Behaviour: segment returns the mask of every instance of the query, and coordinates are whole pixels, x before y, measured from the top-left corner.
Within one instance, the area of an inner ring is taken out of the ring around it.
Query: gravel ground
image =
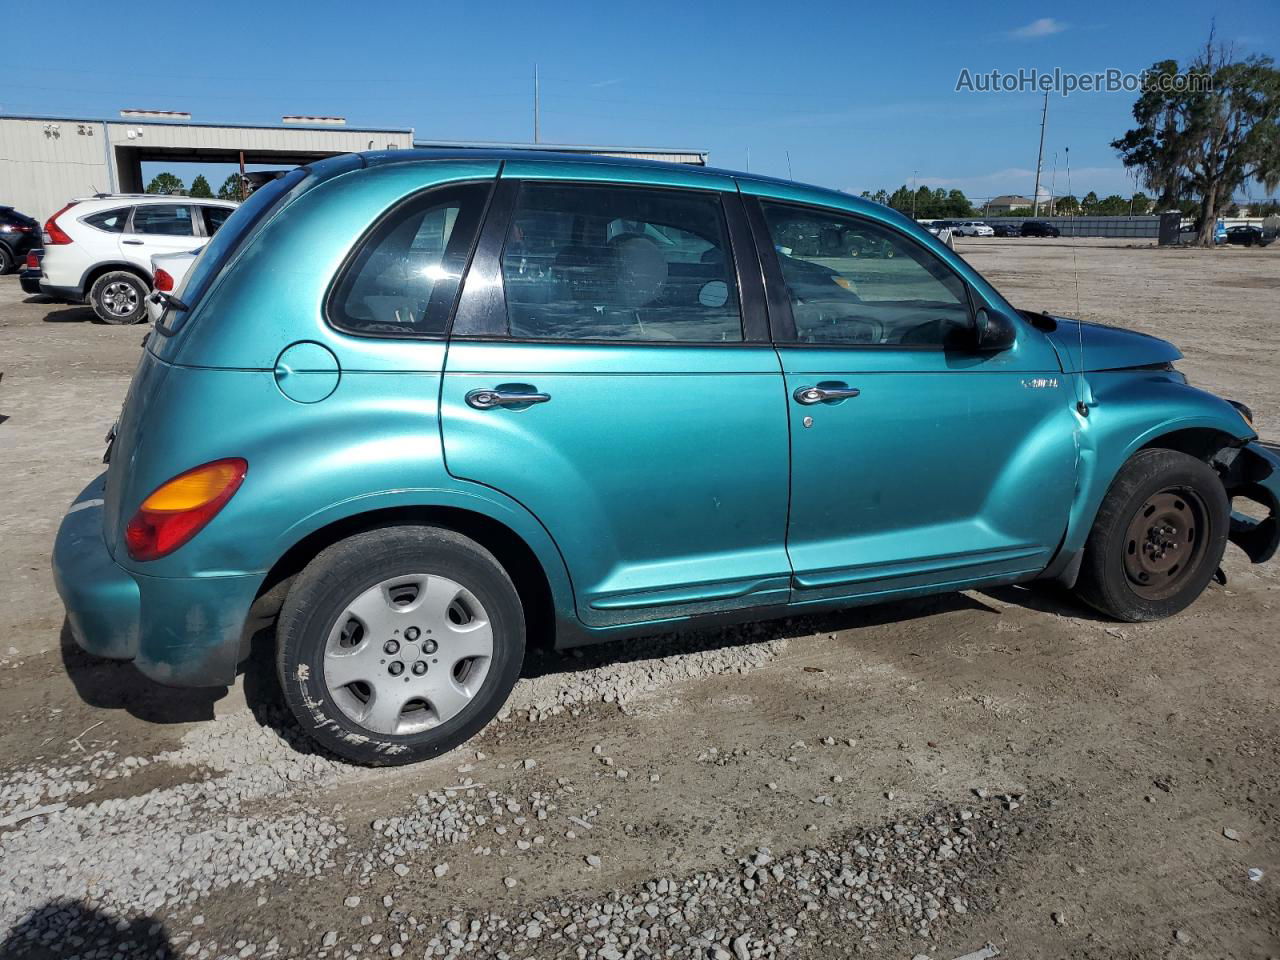
[[[142,331],[90,324],[87,310],[25,300],[12,277],[0,278],[0,438],[5,584],[0,599],[0,957],[422,957],[710,958],[875,956],[948,960],[992,944],[1008,957],[1265,957],[1280,954],[1279,737],[1276,648],[1280,569],[1250,567],[1234,549],[1225,564],[1229,579],[1171,623],[1117,627],[1052,592],[1009,589],[924,599],[838,614],[533,656],[505,714],[465,749],[406,770],[352,769],[312,750],[279,707],[270,672],[256,664],[232,691],[165,691],[126,665],[90,660],[70,645],[48,575],[47,551],[64,505],[98,469],[102,434],[125,390]],[[1096,242],[968,241],[959,249],[1019,304],[1075,314],[1077,275],[1082,316],[1166,335],[1183,346],[1193,381],[1253,404],[1265,435],[1280,413],[1274,298],[1280,283],[1280,251],[1169,251]]]

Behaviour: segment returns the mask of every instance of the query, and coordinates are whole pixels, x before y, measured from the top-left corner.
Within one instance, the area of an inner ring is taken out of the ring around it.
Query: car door
[[[572,579],[579,618],[590,627],[635,623],[787,602],[791,577],[785,549],[789,452],[780,367],[768,334],[759,268],[732,179],[657,170],[650,182],[601,181],[611,170],[593,163],[507,162],[465,284],[448,346],[441,404],[445,458],[451,475],[494,487],[523,504],[542,522],[561,549]]]
[[[176,202],[171,203],[142,203],[134,207],[129,222],[119,237],[119,248],[122,256],[150,274],[152,255],[191,250],[204,242],[194,217],[194,204]]]
[[[1044,335],[1017,319],[1016,343],[1000,352],[978,352],[974,330],[973,290],[941,246],[889,223],[845,212],[770,199],[750,200],[747,208],[760,243],[790,413],[792,465],[788,551],[795,573],[794,602],[883,594],[1020,577],[1044,569],[1063,536],[1074,486],[1076,420],[1069,383]],[[780,231],[807,219],[806,234],[862,235],[856,258],[840,248],[804,255],[786,246]]]

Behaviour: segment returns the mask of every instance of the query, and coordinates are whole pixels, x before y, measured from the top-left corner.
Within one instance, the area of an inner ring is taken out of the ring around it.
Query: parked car
[[[1140,333],[1017,310],[964,259],[898,212],[846,194],[753,176],[630,160],[570,159],[528,151],[399,151],[327,158],[261,187],[210,241],[144,351],[106,452],[108,467],[69,507],[54,544],[53,570],[75,640],[90,653],[126,660],[165,685],[230,684],[258,625],[270,624],[283,695],[304,731],[355,762],[392,765],[431,757],[470,738],[496,715],[516,681],[530,643],[563,646],[1037,579],[1066,583],[1107,618],[1156,621],[1191,605],[1214,576],[1229,538],[1261,564],[1280,541],[1280,454],[1258,443],[1248,408],[1188,384],[1172,344]],[[798,249],[784,239],[857,236],[894,258]],[[1265,521],[1232,514],[1231,497],[1257,500]]]
[[[1028,220],[1021,223],[1020,235],[1024,237],[1043,237],[1056,238],[1060,236],[1060,229],[1047,221]]]
[[[1264,246],[1272,242],[1274,236],[1268,236],[1261,227],[1247,224],[1233,226],[1226,229],[1225,241],[1227,244],[1249,246]]]
[[[178,295],[186,276],[200,253],[200,247],[194,250],[155,255],[151,259],[151,272],[153,280],[153,291],[146,299],[148,319],[153,323],[159,323],[172,298]]]
[[[1017,237],[1021,235],[1018,227],[1012,224],[1006,223],[999,223],[992,226],[993,235],[997,237],[1010,238]]]
[[[994,236],[994,229],[981,221],[964,221],[956,223],[953,227],[953,231],[957,236],[988,237]]]
[[[19,212],[10,206],[0,206],[0,275],[9,273],[23,264],[29,251],[40,246],[40,229],[38,221]]]
[[[137,323],[146,316],[145,299],[151,288],[151,257],[155,254],[188,250],[211,238],[237,207],[229,201],[158,195],[101,195],[72,201],[47,220],[44,226],[44,256],[40,291],[57,299],[89,303],[103,322],[114,324]]]
[[[40,283],[42,275],[41,263],[43,256],[43,249],[38,247],[29,251],[19,272],[19,281],[22,291],[29,294],[37,295],[41,294]]]

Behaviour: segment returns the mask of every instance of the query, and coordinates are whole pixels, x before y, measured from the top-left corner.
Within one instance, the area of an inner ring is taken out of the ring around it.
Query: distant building
[[[104,192],[140,193],[145,187],[142,162],[188,162],[261,164],[289,167],[348,152],[419,147],[536,149],[563,153],[641,158],[705,166],[707,150],[664,147],[463,142],[419,140],[411,128],[368,128],[347,126],[343,117],[287,116],[278,124],[207,123],[191,120],[188,113],[151,110],[128,110],[119,118],[0,115],[0,202],[42,220],[73,198]]]
[[[1018,195],[1002,195],[993,198],[984,205],[984,210],[991,215],[1004,215],[1016,208],[1033,207],[1034,199]]]

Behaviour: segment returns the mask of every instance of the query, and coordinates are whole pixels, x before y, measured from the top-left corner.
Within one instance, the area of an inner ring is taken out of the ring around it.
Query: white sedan
[[[154,292],[148,296],[146,302],[148,317],[153,324],[158,323],[167,308],[163,301],[161,294],[172,294],[177,296],[192,265],[198,257],[203,247],[192,250],[153,255],[151,259]]]
[[[957,236],[994,237],[994,229],[980,221],[968,221],[955,224],[953,231]]]

